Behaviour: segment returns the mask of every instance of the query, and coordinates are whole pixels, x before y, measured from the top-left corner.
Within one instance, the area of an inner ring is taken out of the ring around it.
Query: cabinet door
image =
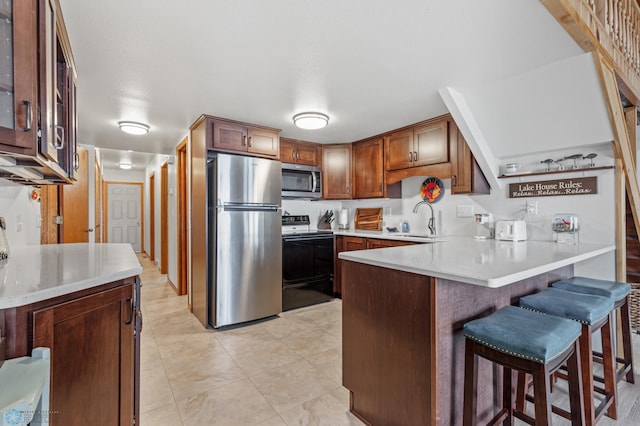
[[[414,130],[414,166],[418,166],[448,162],[448,147],[447,130],[448,124],[446,120],[432,124],[416,127]]]
[[[64,127],[60,125],[58,104],[62,102],[61,95],[58,89],[56,16],[56,9],[54,0],[45,0],[40,2],[40,71],[40,108],[41,136],[39,150],[44,157],[54,162],[58,162],[58,150],[63,147],[64,135]]]
[[[373,239],[369,238],[367,241],[367,249],[385,248],[390,247],[394,247],[410,245],[416,244],[408,241],[402,241],[382,239]]]
[[[385,166],[386,170],[396,170],[408,168],[413,166],[414,149],[413,151],[414,140],[413,129],[407,129],[401,131],[395,132],[385,137],[386,161]]]
[[[213,145],[208,147],[211,149],[247,152],[247,129],[243,126],[237,124],[220,121],[212,121],[211,126],[213,126]]]
[[[265,156],[269,156],[279,158],[279,136],[277,132],[270,130],[258,128],[249,128],[248,132],[247,151],[253,153]]]
[[[354,189],[354,198],[372,198],[384,196],[384,192],[383,149],[383,138],[379,138],[357,143],[353,145],[353,169],[354,181],[353,185]]]
[[[367,249],[367,239],[360,237],[353,237],[345,236],[343,242],[343,251],[350,251],[363,250]]]
[[[35,115],[38,109],[37,88],[37,23],[36,18],[37,2],[33,0],[5,0],[0,7],[0,58],[0,126],[0,152],[8,152],[29,155],[36,155],[36,136],[37,126]]]
[[[471,192],[471,177],[470,173],[471,169],[472,157],[471,152],[467,145],[465,140],[459,130],[453,128],[450,142],[452,169],[451,186],[451,194],[461,194]]]
[[[347,199],[351,198],[351,145],[329,145],[323,147],[323,195],[325,199]]]
[[[50,425],[88,425],[92,424],[129,425],[133,423],[134,356],[133,285],[126,285],[33,312],[33,347],[43,346],[51,348],[51,399],[50,408],[54,414],[50,416]]]
[[[300,164],[308,165],[313,166],[318,166],[319,160],[319,153],[320,149],[319,145],[310,143],[306,143],[298,142],[296,150],[296,162]]]
[[[284,163],[296,163],[296,142],[292,140],[284,138],[280,138],[280,160]]]

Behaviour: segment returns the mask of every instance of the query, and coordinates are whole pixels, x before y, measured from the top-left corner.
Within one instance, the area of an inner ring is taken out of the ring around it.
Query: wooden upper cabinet
[[[399,170],[414,167],[448,162],[448,144],[447,131],[448,123],[446,119],[439,119],[432,122],[422,124],[394,132],[386,136],[386,141],[387,149],[385,170]]]
[[[452,121],[450,136],[450,144],[452,171],[451,180],[451,194],[486,194],[490,193],[490,187],[485,177],[477,163],[462,134],[455,124]]]
[[[351,162],[352,148],[351,144],[340,144],[338,145],[325,145],[322,147],[323,155],[323,173],[322,177],[323,191],[323,198],[328,199],[350,199],[352,196],[352,177]]]
[[[396,170],[408,168],[413,166],[413,160],[414,154],[413,141],[414,133],[412,128],[394,132],[385,137],[385,141],[387,146],[387,161],[386,170]]]
[[[249,153],[257,156],[273,158],[279,158],[279,130],[251,125],[212,117],[205,117],[209,121],[210,131],[212,136],[207,143],[207,148],[212,150],[230,152]]]
[[[250,127],[248,130],[248,134],[247,151],[251,153],[267,156],[272,156],[279,157],[279,136],[277,131]]]
[[[353,144],[353,168],[354,172],[353,193],[353,198],[372,198],[384,196],[384,181],[383,158],[383,138],[374,138],[376,139],[367,140]]]
[[[318,144],[285,138],[280,138],[280,158],[283,163],[291,163],[315,166],[319,166],[319,159],[321,150],[321,146]]]
[[[435,123],[419,126],[414,129],[413,144],[414,148],[413,165],[418,166],[448,162],[448,146],[447,131],[448,123],[445,119]]]
[[[14,0],[0,8],[0,21],[2,21],[2,37],[7,39],[8,43],[0,43],[0,56],[2,60],[2,72],[0,72],[0,90],[3,94],[4,100],[0,109],[0,152],[35,156],[37,152],[36,146],[37,138],[37,122],[36,115],[38,110],[37,85],[38,70],[37,19],[36,13],[37,7],[37,0]]]

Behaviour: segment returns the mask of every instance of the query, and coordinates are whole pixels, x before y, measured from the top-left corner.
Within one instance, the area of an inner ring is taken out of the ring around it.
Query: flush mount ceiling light
[[[118,121],[118,125],[121,130],[127,133],[134,135],[143,135],[149,132],[150,127],[147,125],[142,123],[130,121]]]
[[[323,128],[323,127],[327,126],[329,120],[329,116],[325,114],[316,112],[305,112],[294,115],[293,118],[294,124],[298,127],[304,129],[310,129],[310,130]]]
[[[119,162],[118,165],[121,169],[128,170],[132,168],[133,166],[134,165],[130,162]]]

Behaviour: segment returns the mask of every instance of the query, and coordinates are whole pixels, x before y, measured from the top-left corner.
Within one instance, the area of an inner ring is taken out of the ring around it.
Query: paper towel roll
[[[340,229],[344,229],[348,228],[349,224],[348,223],[348,211],[345,207],[340,211],[339,220],[339,227]]]

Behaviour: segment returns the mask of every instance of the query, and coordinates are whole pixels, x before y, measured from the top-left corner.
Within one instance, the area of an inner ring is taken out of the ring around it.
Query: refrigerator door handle
[[[224,203],[224,211],[278,211],[279,206],[275,204],[242,204]]]

